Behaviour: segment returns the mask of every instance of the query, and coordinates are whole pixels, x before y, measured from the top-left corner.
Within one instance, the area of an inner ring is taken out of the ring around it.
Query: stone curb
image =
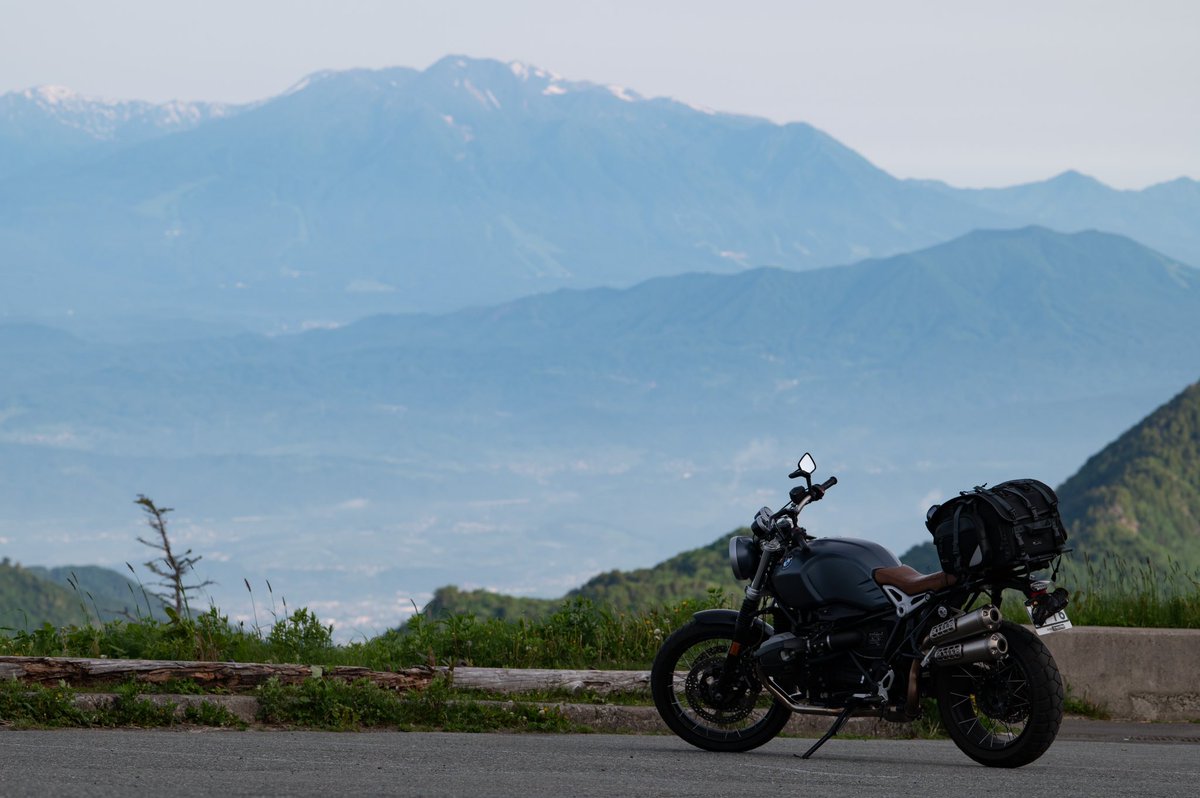
[[[141,694],[136,697],[159,707],[175,704],[175,718],[183,719],[187,708],[198,706],[206,703],[224,708],[240,720],[249,724],[257,724],[259,705],[258,699],[252,696],[241,695],[149,694]],[[117,700],[118,695],[113,693],[77,693],[74,697],[74,702],[77,707],[84,709],[92,709],[110,706]]]
[[[1063,721],[1058,740],[1090,742],[1183,743],[1200,745],[1200,723],[1162,723],[1103,721],[1069,717]],[[557,709],[570,720],[602,733],[633,734],[670,734],[653,706],[645,706],[537,702],[544,706]],[[269,729],[258,722],[259,701],[250,695],[193,695],[143,694],[138,697],[156,705],[175,704],[177,717],[182,719],[186,707],[207,703],[222,707],[241,720],[260,729]],[[851,718],[840,734],[840,738],[909,739],[916,737],[910,724],[890,723],[880,718]],[[832,717],[793,715],[783,733],[805,738],[818,738],[830,725]],[[118,697],[114,693],[82,693],[75,696],[75,704],[83,708],[92,708],[109,704]],[[480,702],[502,704],[515,702]]]

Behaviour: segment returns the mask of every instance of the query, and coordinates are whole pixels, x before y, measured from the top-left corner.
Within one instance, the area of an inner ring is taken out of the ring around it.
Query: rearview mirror
[[[797,470],[806,476],[810,476],[816,471],[816,464],[811,454],[806,452],[799,461]]]

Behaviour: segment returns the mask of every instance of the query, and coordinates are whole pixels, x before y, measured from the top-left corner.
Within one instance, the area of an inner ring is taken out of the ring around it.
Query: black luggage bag
[[[931,509],[925,523],[933,536],[943,570],[961,576],[970,573],[1008,571],[1023,569],[1035,570],[1045,566],[1064,551],[1067,535],[1057,508],[1058,500],[1053,490],[1038,480],[1024,479],[1005,482],[991,488],[977,487]]]

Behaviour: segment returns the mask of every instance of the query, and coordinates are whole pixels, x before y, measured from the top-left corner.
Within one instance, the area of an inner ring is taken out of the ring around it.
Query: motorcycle
[[[828,731],[801,756],[807,760],[853,716],[872,716],[903,723],[922,717],[924,698],[933,698],[946,733],[967,756],[988,767],[1019,767],[1038,759],[1054,741],[1063,715],[1064,682],[1040,635],[1071,627],[1065,612],[1068,595],[1034,573],[1062,554],[1061,541],[1036,557],[1016,556],[981,567],[979,552],[960,567],[925,575],[902,563],[885,547],[863,539],[811,537],[798,522],[801,512],[837,484],[836,476],[814,485],[815,460],[807,452],[789,478],[803,477],[806,483],[791,488],[788,503],[775,513],[762,507],[751,526],[752,535],[732,537],[728,553],[735,578],[749,581],[740,610],[716,609],[701,611],[664,641],[652,665],[651,688],[657,711],[670,729],[689,744],[712,751],[748,751],[779,735],[793,712],[835,717]],[[1022,592],[1034,630],[1002,618],[999,609],[1004,590]]]

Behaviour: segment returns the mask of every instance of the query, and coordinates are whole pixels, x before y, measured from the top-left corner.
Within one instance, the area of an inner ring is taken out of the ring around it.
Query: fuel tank
[[[874,569],[899,565],[899,560],[883,546],[870,541],[848,538],[819,538],[809,542],[809,550],[798,547],[791,550],[772,571],[771,578],[776,594],[782,603],[801,609],[810,610],[825,605],[842,605],[847,608],[867,612],[891,607],[890,603],[872,576]]]

